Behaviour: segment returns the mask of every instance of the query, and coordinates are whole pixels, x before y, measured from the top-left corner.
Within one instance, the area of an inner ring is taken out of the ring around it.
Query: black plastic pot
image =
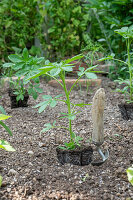
[[[14,94],[12,89],[9,89],[8,93],[9,93],[11,105],[11,108],[26,107],[28,106],[27,102],[28,103],[29,96],[27,91],[26,93],[23,100],[21,100],[17,101],[16,99],[17,95]]]
[[[129,120],[129,119],[133,120],[133,103],[129,103],[131,104],[119,104],[118,106],[120,110],[122,117],[124,120]]]
[[[63,165],[63,164],[68,163],[75,165],[83,166],[85,165],[89,165],[91,163],[92,159],[93,151],[92,147],[88,146],[87,147],[83,147],[79,148],[79,147],[73,150],[66,150],[60,149],[58,146],[56,149],[58,161]]]

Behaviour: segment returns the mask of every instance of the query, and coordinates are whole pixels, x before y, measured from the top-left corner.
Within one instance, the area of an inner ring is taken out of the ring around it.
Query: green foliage
[[[82,111],[77,111],[76,107],[82,107],[80,108],[90,104],[78,103],[80,104],[75,104],[71,103],[70,96],[71,91],[77,83],[82,76],[89,73],[93,73],[93,69],[97,66],[91,66],[89,67],[85,70],[82,73],[69,90],[67,89],[65,80],[65,76],[66,72],[71,72],[73,67],[75,67],[70,63],[73,61],[81,59],[84,56],[80,55],[77,55],[79,56],[76,56],[66,60],[63,60],[59,63],[54,63],[46,62],[44,66],[40,68],[38,73],[28,78],[29,79],[35,78],[45,74],[46,75],[51,77],[57,81],[61,86],[63,89],[65,93],[65,99],[59,98],[63,96],[62,95],[58,95],[55,97],[54,98],[49,95],[45,95],[44,94],[43,99],[46,100],[36,105],[35,108],[38,108],[39,106],[39,113],[43,112],[49,104],[50,107],[55,107],[57,103],[57,101],[61,101],[65,103],[67,106],[67,113],[60,113],[61,115],[62,116],[58,118],[66,118],[68,121],[68,127],[63,127],[55,126],[56,121],[54,121],[53,125],[49,123],[48,123],[44,125],[46,127],[40,132],[45,132],[50,130],[52,128],[61,128],[65,129],[70,132],[69,133],[70,137],[70,141],[69,142],[64,144],[66,146],[61,148],[73,149],[77,146],[81,146],[79,142],[83,139],[82,138],[78,136],[73,132],[72,127],[72,120],[74,120],[75,119],[77,114],[81,112]],[[61,80],[61,81],[57,78],[59,77]]]
[[[129,182],[133,185],[133,166],[131,167],[130,167],[126,170]]]
[[[9,53],[14,52],[14,47],[23,49],[26,45],[27,48],[31,48],[34,43],[34,38],[40,29],[40,17],[41,17],[37,11],[37,1],[35,0],[28,0],[30,1],[24,0],[23,1],[17,0],[13,0],[11,1],[7,0],[4,0],[0,1],[0,22],[1,26],[0,37],[0,60],[4,61]]]
[[[10,79],[10,88],[12,88],[15,95],[17,95],[16,99],[17,101],[25,99],[23,98],[27,91],[30,96],[31,94],[33,98],[36,99],[37,99],[38,95],[38,93],[42,93],[44,91],[40,88],[39,87],[39,79],[34,79],[34,83],[33,81],[29,81],[21,80],[21,77],[25,75],[26,79],[29,76],[34,75],[37,71],[38,73],[38,69],[44,61],[44,58],[40,57],[39,59],[36,55],[35,57],[31,56],[26,48],[25,47],[22,53],[23,54],[12,54],[8,56],[8,57],[11,62],[3,64],[3,68],[9,68],[10,74],[8,75],[12,76],[14,74],[18,77],[16,81]],[[26,86],[28,83],[28,88],[26,88]]]
[[[121,60],[117,59],[114,58],[114,54],[111,55],[105,58],[100,59],[100,61],[111,59],[112,60],[117,61],[125,65],[126,66],[127,66],[128,79],[125,79],[125,80],[121,78],[120,77],[117,81],[120,85],[124,85],[124,88],[122,89],[117,89],[117,91],[122,93],[126,95],[125,96],[127,103],[129,103],[133,102],[133,64],[132,59],[131,59],[133,54],[129,51],[131,51],[131,44],[133,40],[133,26],[129,26],[131,27],[123,27],[120,29],[115,30],[115,32],[122,36],[126,41],[127,51],[127,57],[126,61]]]
[[[123,41],[121,37],[114,35],[114,30],[119,29],[124,26],[128,26],[132,25],[133,15],[133,9],[132,11],[133,5],[133,1],[131,0],[124,0],[120,1],[116,0],[112,1],[113,0],[87,0],[88,4],[86,4],[86,7],[91,8],[93,17],[93,19],[91,22],[92,27],[90,31],[91,33],[91,39],[95,39],[96,38],[101,42],[107,46],[108,46],[109,50],[110,51],[116,53],[119,58],[124,55],[126,50],[125,45],[121,42]]]
[[[39,4],[39,8],[40,12],[43,18],[45,15],[45,25],[48,30],[47,33],[45,31],[45,41],[48,49],[54,58],[54,56],[59,57],[69,56],[72,54],[78,53],[80,51],[81,45],[85,45],[86,43],[85,39],[84,39],[88,25],[88,23],[91,19],[87,9],[86,8],[82,6],[81,1],[67,0],[61,0],[63,1],[55,0],[41,0],[41,4]],[[45,8],[44,10],[44,6],[45,4]],[[44,36],[43,39],[44,41]]]

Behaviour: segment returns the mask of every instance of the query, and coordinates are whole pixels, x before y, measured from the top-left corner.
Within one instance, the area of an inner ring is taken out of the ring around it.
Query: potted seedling
[[[55,98],[49,95],[44,95],[42,96],[44,100],[44,101],[36,105],[35,108],[39,108],[39,113],[43,112],[46,108],[48,106],[53,107],[51,108],[55,107],[58,101],[61,101],[65,103],[67,107],[67,113],[59,113],[61,114],[61,118],[66,118],[68,121],[68,126],[61,127],[57,126],[56,125],[56,121],[53,122],[53,124],[48,123],[44,125],[44,129],[40,132],[43,133],[53,128],[61,128],[67,130],[69,134],[69,141],[64,143],[64,145],[62,146],[57,147],[57,156],[61,164],[68,163],[70,163],[80,165],[85,165],[90,164],[93,151],[91,147],[89,146],[85,147],[81,144],[82,138],[73,131],[72,122],[74,119],[75,121],[76,115],[81,111],[77,111],[77,107],[83,108],[85,106],[91,104],[80,103],[76,104],[72,103],[70,98],[70,94],[72,90],[78,82],[82,76],[89,72],[92,72],[93,70],[96,66],[92,66],[83,71],[82,72],[70,89],[67,89],[66,82],[66,72],[72,72],[74,66],[70,63],[73,61],[81,59],[84,56],[80,55],[79,55],[63,61],[59,63],[53,63],[47,62],[44,66],[39,69],[37,74],[30,77],[27,79],[33,79],[45,74],[46,75],[56,80],[59,85],[63,88],[65,94],[65,98],[62,99],[62,95],[58,94]],[[57,78],[59,77],[60,79]]]
[[[115,81],[118,82],[120,85],[125,86],[121,89],[117,89],[116,91],[121,93],[125,95],[125,102],[123,103],[118,104],[120,110],[122,115],[123,119],[130,120],[128,119],[133,119],[133,66],[132,59],[133,53],[131,53],[131,46],[133,39],[133,26],[129,26],[131,27],[122,27],[121,29],[115,30],[115,32],[122,36],[126,41],[127,51],[127,57],[126,61],[121,60],[114,58],[114,54],[105,58],[100,59],[99,61],[107,60],[109,59],[120,62],[121,63],[125,65],[127,69],[128,76],[129,77],[125,80],[121,78]]]
[[[12,54],[8,56],[8,57],[11,62],[9,63],[5,63],[3,66],[3,67],[8,68],[10,68],[10,72],[9,76],[11,77],[9,80],[9,94],[11,102],[11,108],[24,107],[28,106],[27,105],[28,99],[30,94],[35,99],[37,99],[38,95],[39,92],[40,94],[43,90],[40,88],[39,87],[39,78],[26,82],[23,80],[23,76],[29,74],[34,74],[34,72],[36,72],[38,67],[40,67],[40,64],[43,62],[44,58],[39,58],[30,56],[27,49],[25,48],[22,53],[21,55],[17,54]],[[17,76],[13,78],[15,78],[14,80],[12,77],[13,75]]]

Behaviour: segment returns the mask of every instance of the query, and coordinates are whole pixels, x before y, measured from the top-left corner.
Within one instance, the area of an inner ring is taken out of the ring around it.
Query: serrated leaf
[[[3,64],[3,67],[8,68],[12,66],[13,65],[15,64],[12,63],[7,63]]]
[[[46,100],[51,100],[53,98],[49,95],[43,95],[42,98]]]
[[[38,87],[35,88],[38,93],[43,93],[43,89]]]
[[[14,70],[18,70],[22,68],[23,67],[25,63],[21,62],[20,63],[16,63],[13,67]]]
[[[57,105],[57,101],[54,99],[53,99],[50,104],[50,108],[51,106],[52,108],[56,106]]]
[[[97,79],[97,75],[95,73],[87,72],[84,74],[86,75],[88,79]]]
[[[41,102],[33,107],[33,108],[37,108],[47,103],[47,101],[43,101],[45,102]]]
[[[50,73],[51,76],[55,76],[60,75],[58,74],[62,71],[61,70],[60,68],[55,68],[51,70]]]
[[[42,128],[41,133],[43,133],[51,129],[52,127],[53,126],[49,123],[48,123],[43,126],[47,127],[43,129]]]
[[[62,96],[64,94],[60,94],[56,96],[55,99],[56,99]]]
[[[12,54],[8,56],[9,60],[15,63],[22,62],[22,58],[19,56],[15,54]]]
[[[72,72],[73,70],[72,66],[66,66],[61,68],[63,69],[63,70],[68,72]],[[74,67],[74,66],[73,65],[73,67]]]
[[[1,105],[0,107],[0,112],[2,112],[2,114],[6,115],[6,113],[3,107]]]
[[[49,103],[49,101],[46,102],[46,103],[39,108],[38,112],[40,113],[44,111],[48,105]]]

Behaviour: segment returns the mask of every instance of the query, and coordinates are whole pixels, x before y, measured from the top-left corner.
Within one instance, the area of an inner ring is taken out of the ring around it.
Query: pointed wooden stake
[[[92,109],[92,119],[93,125],[92,140],[95,145],[100,146],[104,141],[104,114],[105,98],[105,92],[103,88],[101,88],[97,90],[93,98]]]

